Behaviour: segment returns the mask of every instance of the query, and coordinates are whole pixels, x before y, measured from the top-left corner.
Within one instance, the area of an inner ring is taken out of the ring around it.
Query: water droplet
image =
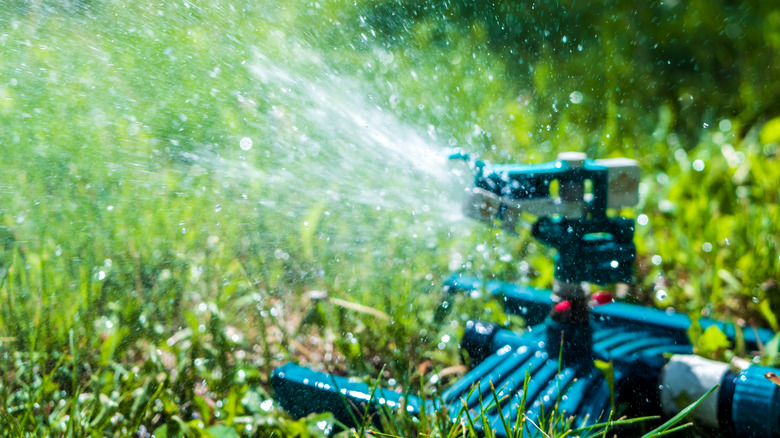
[[[651,262],[656,266],[661,264],[662,262],[662,257],[658,255],[654,255],[653,257],[652,255]]]
[[[664,301],[666,299],[668,295],[666,291],[662,289],[659,289],[656,293],[656,299],[660,301]]]
[[[583,100],[583,95],[582,93],[578,91],[573,91],[569,96],[570,101],[574,104],[580,104]]]
[[[242,150],[247,151],[251,149],[253,145],[253,142],[251,138],[247,137],[243,137],[240,141],[239,145]]]
[[[642,226],[644,226],[648,224],[649,220],[648,216],[644,214],[642,214],[637,217],[637,223]]]
[[[382,52],[379,57],[381,63],[386,65],[391,64],[394,60],[394,56],[392,52]]]
[[[705,252],[709,253],[712,249],[713,248],[712,244],[708,242],[704,242],[702,246],[702,250]]]

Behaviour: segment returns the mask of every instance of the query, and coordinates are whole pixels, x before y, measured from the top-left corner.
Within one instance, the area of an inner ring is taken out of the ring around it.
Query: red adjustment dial
[[[610,292],[602,291],[600,292],[594,293],[591,297],[592,302],[594,306],[606,304],[614,302],[614,297]]]
[[[560,302],[555,305],[554,310],[557,313],[562,314],[567,312],[571,310],[572,305],[570,301],[566,300]]]

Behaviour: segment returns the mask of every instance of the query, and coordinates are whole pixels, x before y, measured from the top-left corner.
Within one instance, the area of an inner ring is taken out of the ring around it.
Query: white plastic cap
[[[572,168],[579,168],[583,167],[584,163],[587,158],[587,154],[580,152],[563,152],[559,153],[557,160],[568,164]]]

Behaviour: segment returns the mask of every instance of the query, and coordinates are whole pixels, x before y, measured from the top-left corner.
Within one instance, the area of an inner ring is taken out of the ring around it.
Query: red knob
[[[596,306],[610,303],[614,301],[613,295],[610,292],[602,291],[600,292],[594,293],[591,297],[594,305]]]
[[[570,301],[565,300],[556,304],[554,308],[555,312],[560,314],[563,313],[567,312],[571,309],[572,305]]]

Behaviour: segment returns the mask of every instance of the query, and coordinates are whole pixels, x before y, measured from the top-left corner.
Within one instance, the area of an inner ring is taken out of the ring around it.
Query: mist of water
[[[263,181],[258,205],[272,208],[303,208],[326,200],[330,208],[365,208],[394,213],[424,214],[444,224],[461,220],[460,199],[464,185],[461,168],[447,160],[447,151],[430,136],[421,134],[419,128],[407,125],[377,102],[369,86],[354,77],[344,76],[332,70],[313,53],[298,53],[295,58],[307,62],[273,59],[259,52],[247,66],[256,79],[257,89],[239,97],[240,101],[255,108],[248,132],[235,138],[233,143],[219,153],[206,150],[188,153],[190,159],[232,184],[242,184],[251,178]],[[277,205],[272,194],[285,193],[285,205]]]

